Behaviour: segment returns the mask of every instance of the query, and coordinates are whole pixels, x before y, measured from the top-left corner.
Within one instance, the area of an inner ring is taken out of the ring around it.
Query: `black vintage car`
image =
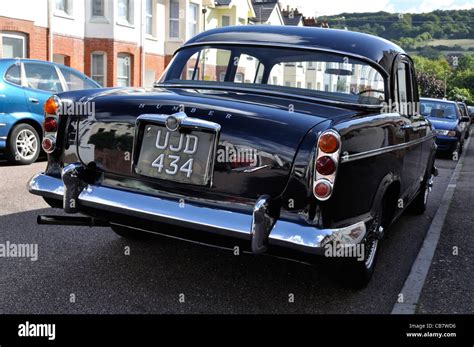
[[[237,246],[256,254],[263,253],[311,262],[316,254],[337,259],[338,269],[349,276],[356,286],[366,284],[373,272],[379,244],[386,228],[409,207],[416,213],[424,212],[433,175],[436,145],[429,121],[418,114],[419,99],[412,61],[401,48],[381,38],[353,32],[325,29],[276,26],[240,26],[211,30],[197,35],[177,51],[161,79],[153,89],[108,89],[60,93],[46,102],[43,147],[49,154],[47,169],[30,180],[29,191],[44,198],[51,206],[87,216],[38,216],[38,223],[109,226],[122,237],[139,238],[147,231],[233,249]],[[348,255],[351,250],[355,253],[362,251],[360,258]]]

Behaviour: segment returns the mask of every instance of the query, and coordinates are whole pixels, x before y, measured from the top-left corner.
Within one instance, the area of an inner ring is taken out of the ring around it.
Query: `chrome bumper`
[[[292,221],[276,220],[270,225],[268,219],[262,218],[264,211],[260,208],[266,204],[259,199],[252,214],[250,214],[200,206],[187,202],[184,209],[178,201],[95,185],[86,185],[77,196],[77,201],[80,206],[141,218],[150,221],[166,223],[194,229],[198,229],[251,241],[253,253],[260,253],[266,250],[266,245],[274,245],[292,249],[306,253],[322,255],[325,251],[324,244],[336,240],[348,244],[355,244],[361,241],[366,231],[365,223],[361,222],[339,229],[320,229],[307,224],[299,224]],[[41,173],[32,177],[27,187],[30,193],[44,197],[62,200],[66,191],[63,180]],[[264,227],[258,224],[263,219],[270,229],[264,230],[259,236],[254,234]],[[262,235],[266,239],[262,242]]]

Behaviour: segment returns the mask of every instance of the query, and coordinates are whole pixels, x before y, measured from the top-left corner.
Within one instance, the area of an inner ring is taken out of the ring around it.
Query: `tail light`
[[[334,130],[327,130],[320,135],[318,140],[316,152],[316,158],[314,166],[313,183],[313,193],[316,198],[321,201],[325,201],[330,198],[334,187],[338,164],[340,158],[341,142],[340,135]]]
[[[59,118],[59,113],[60,101],[57,96],[52,96],[48,98],[44,105],[44,112],[43,133],[44,131],[42,145],[43,150],[47,153],[51,153],[55,150]]]

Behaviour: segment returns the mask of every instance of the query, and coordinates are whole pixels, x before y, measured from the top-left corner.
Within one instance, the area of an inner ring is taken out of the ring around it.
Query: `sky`
[[[286,7],[287,3],[292,7],[296,7],[307,16],[335,15],[345,12],[372,12],[385,11],[395,13],[417,13],[428,12],[439,9],[443,10],[454,9],[469,9],[474,8],[474,0],[331,0],[279,0]]]

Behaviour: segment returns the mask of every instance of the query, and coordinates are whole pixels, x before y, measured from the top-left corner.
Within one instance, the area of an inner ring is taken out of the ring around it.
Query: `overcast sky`
[[[287,3],[292,7],[296,7],[307,16],[333,15],[345,12],[371,12],[384,11],[397,13],[400,12],[408,12],[412,13],[429,12],[438,9],[469,9],[474,8],[474,0],[279,0],[286,7]]]

